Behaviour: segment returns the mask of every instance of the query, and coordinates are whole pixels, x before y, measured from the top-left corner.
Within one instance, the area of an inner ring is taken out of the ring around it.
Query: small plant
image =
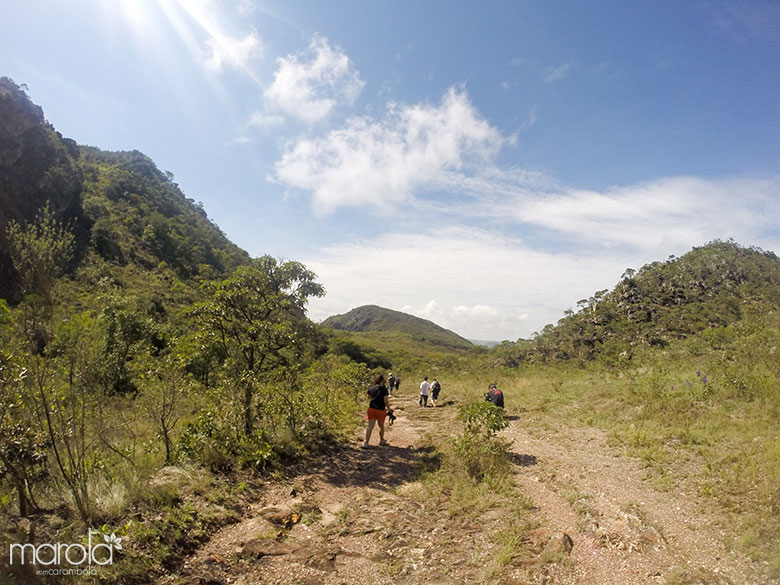
[[[493,437],[497,433],[506,428],[509,424],[505,416],[503,410],[486,401],[473,401],[459,407],[459,416],[465,422],[466,428],[466,433],[475,436]]]
[[[490,403],[474,401],[460,407],[460,417],[465,423],[464,433],[455,439],[454,446],[455,453],[465,467],[468,474],[472,479],[481,482],[494,477],[505,475],[509,465],[508,449],[509,442],[495,435],[508,426],[508,422],[504,416],[503,410]]]

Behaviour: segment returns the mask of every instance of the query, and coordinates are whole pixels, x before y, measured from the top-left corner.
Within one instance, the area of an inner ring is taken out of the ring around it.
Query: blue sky
[[[719,237],[780,252],[780,6],[774,1],[425,2],[194,0],[0,0],[0,73],[28,86],[28,93],[62,135],[108,150],[140,150],[173,175],[186,194],[199,202],[229,237],[256,257],[266,253],[303,262],[316,272],[329,293],[309,306],[315,321],[369,302],[425,317],[470,338],[499,340],[530,336],[597,290],[613,287],[625,269],[679,254]]]

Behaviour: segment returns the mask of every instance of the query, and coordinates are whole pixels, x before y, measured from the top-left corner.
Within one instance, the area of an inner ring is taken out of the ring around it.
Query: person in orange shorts
[[[389,401],[389,392],[383,375],[378,375],[373,381],[367,392],[370,398],[370,401],[367,413],[367,425],[363,447],[367,449],[375,424],[379,427],[380,446],[388,444],[384,437],[384,424],[386,416],[391,412]]]

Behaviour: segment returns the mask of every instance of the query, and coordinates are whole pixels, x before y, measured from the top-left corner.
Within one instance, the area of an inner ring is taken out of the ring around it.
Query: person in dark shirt
[[[498,389],[496,383],[491,383],[485,396],[486,401],[493,403],[496,407],[504,408],[504,399],[502,391]]]
[[[389,401],[389,391],[385,384],[385,379],[383,375],[378,375],[373,381],[367,392],[370,399],[367,415],[367,425],[363,447],[367,449],[375,424],[379,427],[380,446],[388,444],[384,437],[384,424],[386,416],[391,411]]]
[[[431,401],[434,408],[437,407],[437,402],[439,394],[441,390],[441,386],[437,379],[434,378],[430,388],[431,394]]]

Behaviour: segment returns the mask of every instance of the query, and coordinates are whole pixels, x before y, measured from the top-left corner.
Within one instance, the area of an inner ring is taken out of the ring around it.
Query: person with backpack
[[[385,419],[388,415],[392,415],[392,410],[389,403],[389,392],[385,382],[384,376],[380,374],[376,376],[367,391],[370,400],[367,412],[367,426],[365,436],[365,440],[362,446],[364,448],[368,448],[370,439],[375,425],[379,426],[379,445],[383,446],[388,444],[384,437],[384,425]]]
[[[434,378],[430,388],[431,392],[431,400],[433,408],[437,407],[437,402],[439,394],[441,390],[441,386],[437,379]]]
[[[504,399],[502,391],[498,389],[496,383],[491,383],[485,396],[485,400],[503,409],[504,407]]]
[[[395,389],[396,379],[392,372],[391,372],[388,377],[388,389],[391,394],[392,394],[393,390]]]

